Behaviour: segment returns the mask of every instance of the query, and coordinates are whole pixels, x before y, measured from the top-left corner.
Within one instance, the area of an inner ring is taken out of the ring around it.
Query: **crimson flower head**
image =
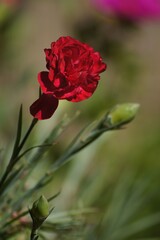
[[[51,48],[44,50],[46,57],[46,67],[48,71],[43,71],[38,74],[38,81],[42,90],[42,94],[38,100],[37,100],[31,105],[30,110],[31,114],[36,118],[40,120],[50,118],[53,114],[58,106],[59,100],[65,99],[72,102],[79,102],[88,98],[91,97],[97,86],[100,79],[99,74],[106,69],[106,65],[103,61],[99,53],[94,51],[94,49],[88,45],[68,36],[66,37],[61,37],[55,42],[51,42]]]

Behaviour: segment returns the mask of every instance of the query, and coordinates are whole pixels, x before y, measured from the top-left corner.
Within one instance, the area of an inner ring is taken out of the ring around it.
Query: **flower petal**
[[[58,99],[57,99],[51,94],[42,94],[39,99],[36,100],[30,107],[30,112],[33,117],[38,119],[40,120],[49,119],[53,114],[57,108],[58,106]]]
[[[54,88],[52,83],[49,78],[49,72],[45,71],[43,71],[39,73],[38,76],[38,81],[40,85],[42,92],[46,94],[49,94],[53,92],[53,88]]]

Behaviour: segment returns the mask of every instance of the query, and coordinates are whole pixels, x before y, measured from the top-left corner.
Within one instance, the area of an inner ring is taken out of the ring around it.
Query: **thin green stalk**
[[[3,175],[0,181],[0,196],[3,192],[3,185],[11,171],[12,171],[13,168],[20,158],[18,158],[18,156],[23,147],[31,132],[34,127],[38,121],[37,119],[33,119],[30,126],[23,139],[19,145],[20,146],[16,147],[16,150],[14,147],[14,150],[9,162],[8,166],[7,166],[6,170]]]
[[[36,227],[35,229],[33,225],[32,228],[32,232],[31,230],[30,240],[37,240],[39,238],[38,234],[38,230]]]
[[[32,121],[30,126],[23,139],[18,148],[16,156],[18,156],[19,153],[23,147],[31,132],[34,127],[38,121],[39,120],[34,118]]]
[[[55,172],[66,163],[67,163],[69,159],[71,159],[72,156],[77,153],[90,144],[103,134],[104,132],[112,130],[121,129],[121,127],[120,125],[110,126],[112,127],[107,126],[105,129],[102,123],[101,121],[91,132],[84,141],[80,140],[78,141],[80,142],[75,141],[75,144],[74,144],[68,148],[64,154],[55,162],[50,170],[45,173],[45,174],[34,187],[28,190],[14,205],[14,209],[17,209],[22,202],[38,190],[48,184],[53,178]]]

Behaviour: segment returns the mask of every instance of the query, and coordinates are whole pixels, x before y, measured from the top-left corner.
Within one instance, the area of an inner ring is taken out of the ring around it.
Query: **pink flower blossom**
[[[116,15],[116,16],[130,20],[137,21],[145,19],[160,19],[160,0],[91,0],[92,3],[100,10],[108,14]]]

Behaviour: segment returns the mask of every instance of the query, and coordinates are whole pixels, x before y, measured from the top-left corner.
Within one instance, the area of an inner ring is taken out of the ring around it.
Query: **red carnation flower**
[[[30,111],[33,116],[38,119],[47,119],[51,117],[56,109],[58,105],[58,100],[65,99],[74,102],[78,102],[84,100],[88,98],[92,95],[96,88],[98,84],[100,78],[99,74],[106,69],[106,64],[102,62],[102,59],[99,53],[94,51],[94,49],[88,45],[79,41],[68,36],[59,38],[56,42],[51,42],[51,48],[45,49],[46,61],[47,62],[46,66],[49,71],[43,71],[38,74],[38,79],[41,89],[43,93],[40,98],[33,103],[30,108]]]

